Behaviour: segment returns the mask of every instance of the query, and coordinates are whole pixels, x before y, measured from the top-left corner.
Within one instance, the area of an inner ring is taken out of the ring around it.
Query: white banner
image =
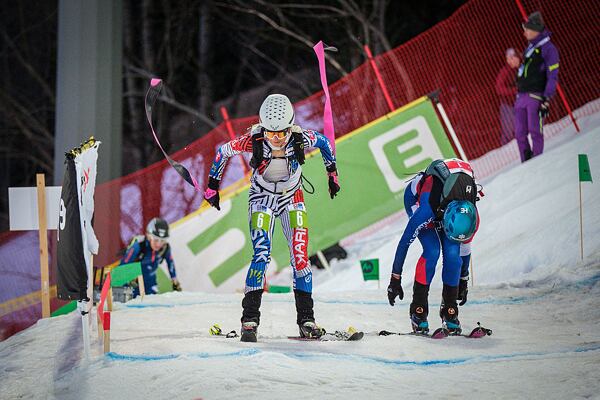
[[[94,195],[97,172],[97,168],[98,148],[101,142],[95,140],[90,147],[84,146],[74,159],[78,183],[77,188],[78,192],[81,230],[84,255],[86,262],[88,277],[92,277],[91,255],[98,253],[99,244],[92,226],[92,221],[94,210]]]

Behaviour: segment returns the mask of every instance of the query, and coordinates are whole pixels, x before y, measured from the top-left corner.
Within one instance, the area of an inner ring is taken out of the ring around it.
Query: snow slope
[[[212,399],[255,396],[262,399],[303,398],[397,399],[414,397],[476,399],[484,397],[506,399],[522,398],[543,399],[600,398],[600,188],[597,184],[583,183],[585,258],[580,260],[577,153],[588,153],[593,177],[600,179],[600,128],[596,124],[584,134],[565,140],[540,157],[506,171],[484,183],[486,196],[479,206],[483,222],[474,244],[474,286],[469,291],[469,301],[460,311],[464,329],[471,330],[478,321],[494,331],[494,335],[477,341],[458,337],[438,341],[410,336],[367,336],[360,342],[295,342],[285,337],[296,334],[294,301],[291,294],[264,294],[260,330],[261,343],[251,344],[209,335],[208,328],[218,321],[225,331],[239,328],[242,294],[169,293],[117,305],[112,319],[111,353],[103,355],[95,339],[91,360],[82,360],[80,321],[75,314],[39,321],[36,325],[0,343],[0,399],[44,398],[51,399]],[[315,271],[315,312],[319,323],[329,330],[343,329],[350,325],[368,333],[409,330],[408,314],[414,265],[421,249],[417,242],[412,246],[404,271],[405,300],[390,308],[385,293],[394,251],[406,219],[401,219],[348,247],[349,259],[333,263],[331,272]],[[382,282],[362,282],[359,259],[380,257]],[[430,324],[438,327],[435,309],[439,305],[441,284],[437,275],[430,296]],[[289,282],[285,272],[276,279]]]

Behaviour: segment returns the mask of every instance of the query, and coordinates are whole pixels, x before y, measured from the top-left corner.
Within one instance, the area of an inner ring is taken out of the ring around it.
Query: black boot
[[[428,314],[428,299],[429,285],[424,285],[415,281],[413,285],[413,299],[409,310],[412,328],[415,333],[426,334],[429,332],[429,327],[427,318]]]
[[[308,338],[318,338],[322,336],[324,332],[321,328],[316,325],[315,321],[313,308],[314,304],[311,293],[298,290],[294,290],[295,299],[297,314],[297,323],[299,326],[299,332],[301,337]]]
[[[442,295],[442,302],[440,310],[440,316],[442,320],[442,324],[445,329],[447,329],[450,335],[460,335],[462,331],[459,319],[458,318],[458,307],[457,302],[458,290],[458,286],[451,286],[444,284]]]
[[[246,293],[242,303],[243,311],[241,321],[242,325],[241,330],[241,336],[240,340],[243,342],[257,342],[257,330],[260,320],[260,308],[263,290],[257,290]]]

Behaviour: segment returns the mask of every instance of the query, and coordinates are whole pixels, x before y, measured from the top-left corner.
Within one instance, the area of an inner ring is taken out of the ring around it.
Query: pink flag
[[[321,82],[325,96],[325,102],[323,119],[324,131],[324,135],[329,139],[332,149],[335,155],[335,139],[333,119],[330,98],[327,81],[324,49],[324,45],[322,41],[319,41],[313,48],[318,58]]]

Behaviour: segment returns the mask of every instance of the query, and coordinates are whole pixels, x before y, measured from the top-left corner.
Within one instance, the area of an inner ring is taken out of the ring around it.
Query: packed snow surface
[[[80,318],[75,313],[46,320],[0,343],[0,399],[206,399],[243,398],[278,399],[403,399],[408,398],[507,399],[526,398],[535,399],[600,398],[600,183],[582,183],[584,258],[580,257],[580,217],[577,154],[588,153],[593,177],[600,180],[600,127],[590,126],[585,133],[563,139],[541,156],[505,171],[484,182],[485,198],[478,204],[482,222],[473,246],[474,286],[470,287],[468,303],[459,310],[464,331],[470,331],[479,321],[494,334],[478,340],[455,337],[439,340],[410,336],[377,336],[378,330],[409,332],[408,312],[415,264],[421,250],[418,242],[413,243],[403,271],[404,300],[392,307],[388,304],[385,290],[396,246],[407,218],[403,217],[348,247],[349,258],[333,262],[331,271],[314,271],[316,321],[330,332],[352,326],[367,333],[361,342],[305,342],[288,340],[287,335],[297,335],[293,294],[264,294],[258,343],[241,343],[238,338],[213,337],[208,333],[211,325],[218,322],[225,332],[239,330],[242,294],[168,293],[115,305],[111,326],[111,353],[104,355],[97,339],[93,338],[91,359],[83,358]],[[380,258],[382,282],[362,282],[359,259]],[[430,327],[440,327],[437,311],[441,295],[439,268],[430,293]],[[287,270],[275,278],[279,282],[290,282]]]

